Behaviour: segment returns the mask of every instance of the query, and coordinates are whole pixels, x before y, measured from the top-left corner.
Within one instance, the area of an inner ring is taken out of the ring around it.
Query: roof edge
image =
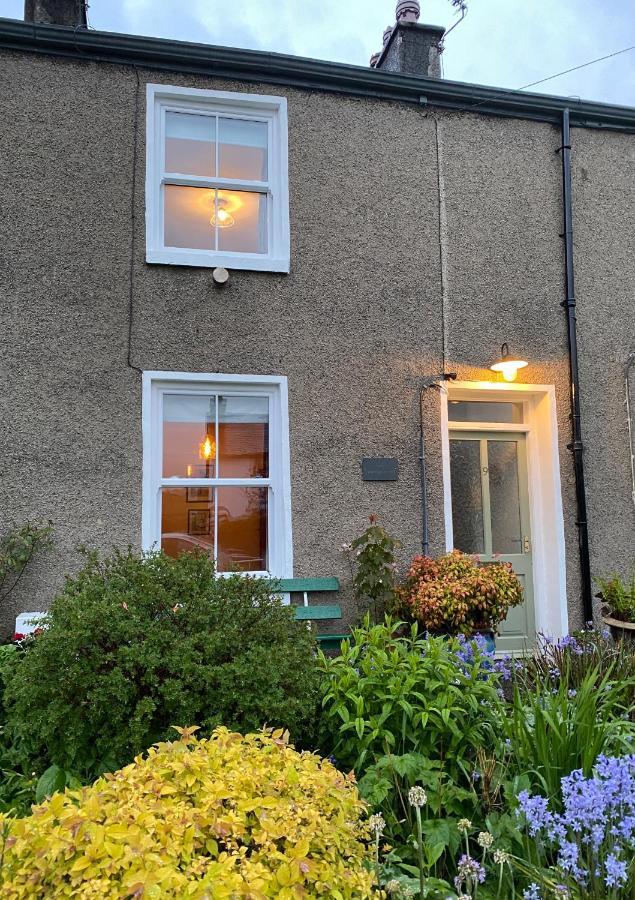
[[[413,103],[469,112],[558,123],[565,107],[571,110],[571,124],[580,127],[595,127],[635,133],[635,108],[555,96],[516,91],[451,81],[389,73],[376,69],[261,51],[249,50],[141,36],[29,23],[0,17],[0,48],[90,61],[97,61],[208,75],[224,78],[340,93],[356,96]]]

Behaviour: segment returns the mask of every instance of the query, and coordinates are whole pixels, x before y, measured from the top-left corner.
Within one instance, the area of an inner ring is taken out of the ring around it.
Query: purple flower
[[[455,886],[457,890],[461,888],[462,884],[467,881],[475,883],[484,883],[486,875],[484,868],[478,861],[464,853],[459,860],[457,868],[459,873],[454,880]]]
[[[609,853],[606,858],[605,865],[606,872],[605,883],[607,887],[621,887],[625,885],[627,881],[627,863],[619,859],[615,853]]]
[[[607,887],[622,887],[628,880],[628,862],[635,852],[635,754],[621,757],[598,757],[592,777],[586,778],[580,769],[562,779],[561,788],[564,812],[560,814],[550,812],[545,797],[530,795],[526,790],[518,796],[520,810],[524,816],[529,834],[534,837],[539,835],[556,850],[559,870],[568,875],[580,886],[584,887],[591,871],[599,878],[603,878]]]
[[[537,795],[532,797],[526,789],[518,795],[518,799],[522,812],[524,813],[530,836],[535,836],[539,831],[548,827],[553,822],[553,815],[548,809],[548,803],[547,799]]]
[[[539,888],[537,884],[532,882],[527,889],[523,892],[523,900],[540,900]]]

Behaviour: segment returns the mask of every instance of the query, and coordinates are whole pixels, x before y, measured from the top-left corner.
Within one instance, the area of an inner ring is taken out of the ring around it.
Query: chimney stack
[[[398,0],[396,7],[396,22],[394,26],[388,26],[383,32],[383,48],[376,62],[372,62],[378,54],[371,56],[371,66],[384,71],[401,74],[437,78],[441,77],[440,57],[442,50],[441,44],[445,29],[438,26],[419,24],[420,4],[417,0]]]
[[[86,4],[85,0],[25,0],[24,21],[33,23],[59,25],[73,27],[87,28]]]

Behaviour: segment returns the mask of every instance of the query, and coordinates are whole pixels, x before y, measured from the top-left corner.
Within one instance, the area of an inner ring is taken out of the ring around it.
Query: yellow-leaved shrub
[[[219,727],[207,740],[196,740],[191,729],[181,729],[181,740],[157,744],[127,767],[103,777],[89,787],[54,795],[25,818],[0,820],[5,836],[0,873],[0,896],[5,900],[28,898],[210,898],[297,898],[321,896],[343,900],[371,897],[375,878],[366,867],[368,833],[360,818],[365,810],[354,783],[315,754],[296,752],[281,731],[244,736]]]

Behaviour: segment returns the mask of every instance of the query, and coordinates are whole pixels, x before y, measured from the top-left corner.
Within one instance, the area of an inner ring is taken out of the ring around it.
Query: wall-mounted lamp
[[[519,369],[526,367],[528,365],[527,361],[517,358],[510,354],[508,344],[504,343],[501,348],[501,358],[489,367],[493,371],[501,373],[505,381],[511,382],[515,380]]]

